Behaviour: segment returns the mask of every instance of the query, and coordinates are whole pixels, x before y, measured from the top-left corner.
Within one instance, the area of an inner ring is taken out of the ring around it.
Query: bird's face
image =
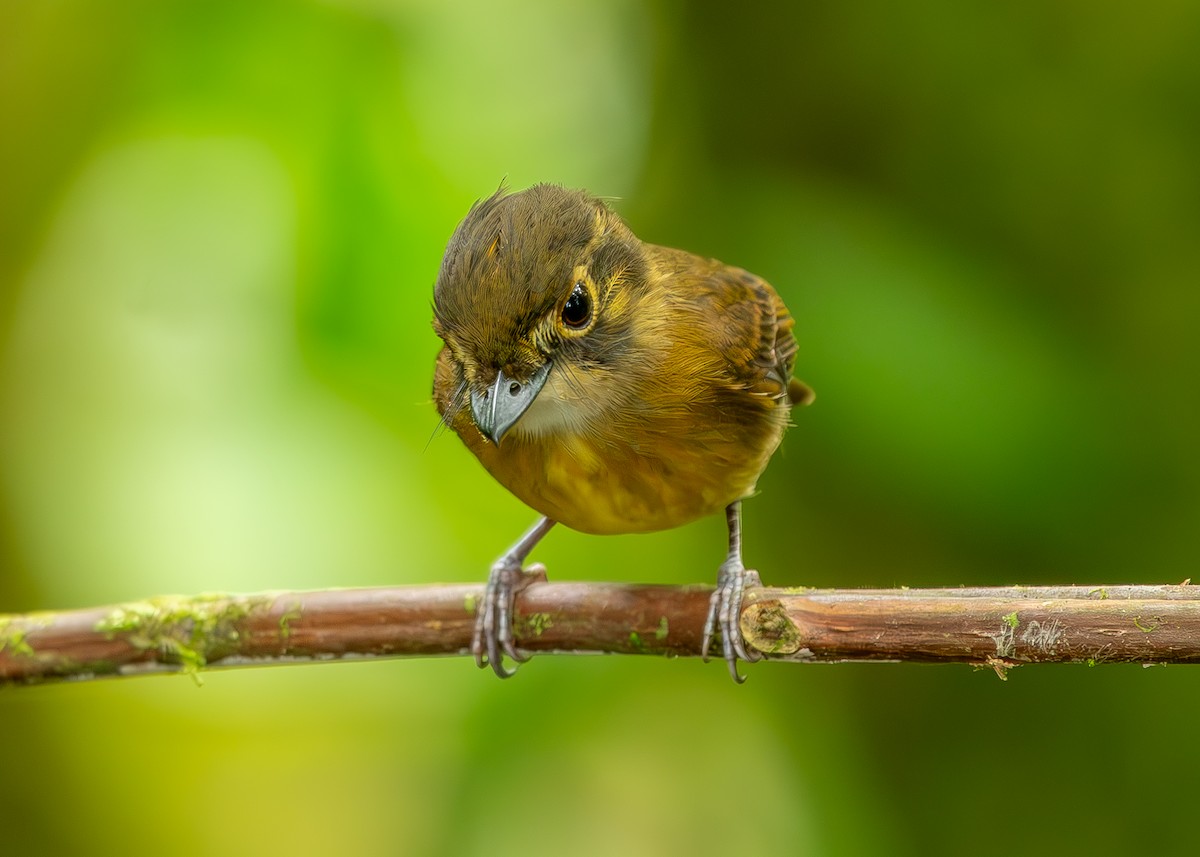
[[[496,445],[510,431],[527,436],[541,436],[560,431],[585,432],[621,401],[623,371],[632,364],[633,306],[646,289],[647,268],[641,244],[620,219],[601,202],[584,193],[541,184],[514,195],[502,191],[475,205],[451,238],[434,289],[434,328],[446,345],[453,371],[450,412],[469,405],[476,427]]]

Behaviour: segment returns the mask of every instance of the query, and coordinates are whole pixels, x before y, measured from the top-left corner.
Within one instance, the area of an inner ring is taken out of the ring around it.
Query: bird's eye
[[[565,326],[571,329],[580,330],[587,326],[591,319],[592,313],[591,299],[582,282],[577,282],[568,298],[563,306],[561,318]]]

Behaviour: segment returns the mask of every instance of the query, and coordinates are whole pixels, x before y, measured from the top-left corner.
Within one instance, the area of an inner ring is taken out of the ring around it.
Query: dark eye
[[[591,319],[592,311],[591,300],[582,282],[577,282],[563,307],[562,314],[562,321],[569,328],[578,330],[586,327]]]

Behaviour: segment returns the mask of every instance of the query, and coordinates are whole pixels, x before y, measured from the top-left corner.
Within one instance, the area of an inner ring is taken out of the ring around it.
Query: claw
[[[761,579],[756,571],[745,569],[741,559],[740,538],[740,501],[730,505],[727,510],[727,520],[729,528],[729,553],[718,574],[717,586],[711,597],[704,627],[701,651],[703,659],[707,662],[712,641],[719,631],[723,657],[735,682],[741,685],[746,679],[737,671],[737,659],[749,662],[761,660],[761,654],[746,647],[740,629],[740,613],[746,586],[761,586]]]
[[[738,685],[746,680],[738,671],[737,661],[755,662],[762,659],[761,654],[746,647],[743,640],[739,622],[745,586],[762,586],[757,571],[745,569],[740,562],[734,563],[727,562],[720,568],[717,587],[711,597],[705,625],[702,646],[703,659],[707,662],[713,637],[720,635],[722,655],[728,666],[731,677]]]
[[[507,656],[516,663],[529,661],[530,655],[516,647],[513,625],[516,595],[532,583],[546,581],[545,567],[538,563],[525,570],[507,557],[493,564],[482,601],[477,608],[471,647],[477,665],[481,668],[490,666],[501,679],[511,677],[516,671],[504,668],[502,656]]]
[[[505,668],[503,661],[505,654],[516,663],[528,662],[530,655],[516,647],[513,625],[516,595],[532,583],[546,581],[545,567],[540,564],[531,565],[528,569],[521,568],[524,559],[536,544],[555,523],[544,517],[503,557],[492,566],[482,599],[476,607],[476,617],[470,649],[479,668],[490,667],[499,678],[509,678],[517,671]]]

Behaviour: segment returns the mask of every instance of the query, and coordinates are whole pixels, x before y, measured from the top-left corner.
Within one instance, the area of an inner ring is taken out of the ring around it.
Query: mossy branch
[[[1186,584],[1155,586],[1083,586],[873,590],[755,589],[748,591],[740,622],[748,645],[770,660],[801,662],[886,661],[955,662],[993,667],[1002,677],[1007,668],[1025,663],[1187,663],[1200,661],[1200,587]],[[165,672],[189,672],[218,667],[288,664],[354,658],[467,654],[481,585],[430,586],[161,597],[116,606],[0,616],[0,684],[12,685]],[[519,647],[532,652],[697,655],[711,588],[551,582],[531,585],[518,596],[515,627]]]

